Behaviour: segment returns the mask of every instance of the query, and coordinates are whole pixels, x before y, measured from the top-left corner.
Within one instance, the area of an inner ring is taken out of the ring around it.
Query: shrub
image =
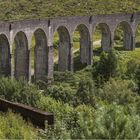
[[[129,78],[134,79],[138,68],[138,63],[134,60],[130,60],[127,64],[127,69],[126,74]]]
[[[116,102],[117,104],[126,105],[132,103],[134,103],[136,98],[134,98],[138,95],[136,93],[131,90],[134,90],[136,88],[134,83],[132,81],[117,79],[109,79],[111,80],[106,83],[105,83],[103,87],[98,89],[98,91],[96,95],[97,98],[100,98],[100,100],[103,100],[107,102],[107,103],[111,103]]]
[[[29,124],[25,123],[25,121],[20,116],[16,114],[16,115],[11,112],[7,112],[9,113],[3,114],[1,112],[0,117],[0,139],[36,139],[37,137],[37,131]]]
[[[62,83],[62,84],[49,85],[47,88],[47,90],[45,92],[46,95],[48,95],[53,98],[57,100],[61,101],[65,103],[73,104],[74,100],[75,89],[74,91],[72,88],[68,85],[70,84],[66,84]]]
[[[95,118],[94,125],[91,129],[93,133],[93,137],[96,139],[139,139],[140,137],[140,117],[137,115],[135,113],[130,115],[125,113],[124,108],[121,106],[111,104],[111,105],[104,106],[98,109],[95,115]]]
[[[139,95],[136,99],[135,106],[136,106],[136,110],[140,117],[140,97]]]
[[[92,70],[93,75],[93,79],[96,78],[97,80],[101,79],[101,81],[104,80],[106,81],[109,80],[110,77],[114,77],[118,75],[118,59],[116,53],[116,51],[112,49],[107,53],[109,54],[107,54],[104,52],[101,53],[100,57],[100,61],[98,62],[94,65],[93,66],[93,72]]]
[[[80,105],[76,107],[75,110],[75,111],[77,115],[77,127],[72,128],[71,131],[71,135],[73,139],[92,139],[94,138],[91,132],[93,130],[90,130],[90,126],[92,125],[92,126],[94,125],[95,113],[96,112],[94,108],[90,106],[84,105]]]
[[[40,132],[39,136],[43,139],[55,139],[53,140],[58,139],[70,139],[71,138],[70,133],[66,128],[65,123],[59,121],[55,121],[55,125],[53,127],[51,126],[46,125],[46,127],[45,131]]]
[[[67,104],[64,104],[48,97],[43,97],[42,95],[41,102],[40,100],[38,106],[43,109],[54,113],[55,117],[55,124],[54,129],[50,128],[47,127],[45,131],[40,135],[43,135],[43,138],[56,139],[76,139],[80,138],[87,139],[130,139],[139,138],[140,134],[139,130],[140,128],[140,117],[131,108],[128,112],[127,109],[122,106],[114,104],[103,104],[95,110],[93,107],[84,105],[77,106],[76,108],[71,107]]]
[[[84,125],[84,127],[88,127],[85,125],[90,122],[87,122],[86,124],[86,121],[92,121],[92,119],[94,112],[94,108],[85,105],[81,105],[75,108],[72,107],[67,104],[64,104],[49,97],[44,97],[42,96],[41,100],[38,105],[39,107],[50,112],[53,112],[55,117],[55,124],[53,130],[52,128],[47,126],[46,129],[41,135],[43,138],[56,139],[68,139],[72,138],[73,139],[78,138],[82,138],[82,135],[84,135],[85,135],[83,126]],[[84,122],[82,121],[83,119],[84,121]],[[84,123],[84,124],[82,124],[80,123]],[[80,133],[82,132],[82,134]]]
[[[70,106],[67,104],[65,104],[59,101],[55,101],[57,100],[50,98],[52,97],[47,97],[41,96],[40,102],[39,100],[38,103],[38,107],[49,112],[53,112],[53,113],[55,117],[55,123],[53,128],[51,127],[46,126],[46,130],[44,131],[40,134],[42,138],[57,139],[65,139],[63,138],[67,139],[70,138],[70,131],[67,129],[72,127],[73,119],[76,117],[73,117],[74,112],[74,108]]]
[[[28,85],[28,83],[21,81],[11,80],[7,78],[1,78],[0,81],[0,97],[8,100],[11,101],[17,102],[29,105],[36,106],[37,99],[38,101],[40,97],[39,90],[33,85],[32,84]]]
[[[63,102],[57,101],[54,99],[50,97],[46,97],[42,95],[40,99],[41,100],[38,100],[37,104],[38,108],[41,108],[39,109],[44,110],[48,112],[53,112],[56,119],[57,118],[58,120],[62,120],[63,117],[63,120],[66,116],[67,118],[67,115],[73,111],[73,107],[69,106],[71,105],[65,104]]]
[[[71,72],[68,71],[64,72],[55,72],[54,75],[55,81],[62,82],[63,81],[64,82],[65,81],[70,82],[68,81],[73,81],[75,77],[75,75]]]
[[[140,95],[140,65],[139,65],[136,72],[135,77],[138,87],[138,92]]]
[[[93,105],[94,107],[95,103],[94,98],[94,93],[95,91],[93,90],[97,90],[95,88],[92,80],[88,78],[82,78],[80,82],[79,81],[79,86],[75,96],[76,97],[75,101],[76,99],[76,105],[84,104]]]

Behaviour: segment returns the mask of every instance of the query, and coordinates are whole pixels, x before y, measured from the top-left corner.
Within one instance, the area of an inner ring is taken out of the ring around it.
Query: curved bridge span
[[[126,50],[131,50],[135,49],[135,36],[137,27],[140,23],[140,12],[136,13],[130,14],[119,14],[87,16],[62,17],[43,20],[39,19],[33,20],[26,20],[11,22],[0,22],[0,75],[15,77],[17,79],[23,78],[27,80],[31,80],[31,47],[32,37],[35,36],[35,40],[34,59],[35,63],[34,70],[34,75],[36,80],[41,79],[45,76],[52,78],[54,69],[53,46],[53,40],[54,32],[57,31],[59,35],[59,59],[58,66],[60,71],[73,71],[73,56],[72,52],[73,44],[72,38],[74,33],[77,28],[80,33],[80,48],[81,62],[91,66],[92,62],[92,58],[93,56],[92,51],[93,45],[93,41],[92,37],[97,26],[99,25],[102,30],[102,38],[101,42],[103,50],[106,51],[113,47],[114,41],[114,33],[117,27],[117,26],[121,24],[124,30],[124,46]],[[13,53],[13,47],[15,47],[14,56]]]

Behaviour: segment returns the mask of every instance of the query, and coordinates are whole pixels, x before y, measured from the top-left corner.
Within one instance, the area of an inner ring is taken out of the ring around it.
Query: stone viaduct
[[[74,31],[78,29],[80,33],[80,58],[82,63],[86,63],[87,65],[91,65],[93,56],[92,52],[93,44],[93,38],[94,32],[98,24],[102,30],[102,38],[101,43],[103,51],[106,51],[113,47],[114,39],[114,32],[118,25],[122,25],[124,33],[124,46],[126,50],[131,50],[135,49],[135,36],[137,27],[140,22],[140,12],[137,13],[129,14],[115,14],[107,15],[85,16],[61,17],[43,20],[39,19],[18,21],[12,22],[0,22],[0,75],[15,77],[17,79],[21,79],[31,80],[31,45],[33,34],[35,37],[35,43],[36,41],[34,52],[34,76],[36,80],[41,79],[45,76],[48,76],[49,78],[53,78],[54,65],[53,44],[53,40],[54,32],[58,31],[59,37],[59,54],[58,67],[60,71],[73,71],[73,57],[72,50],[73,44],[72,39]],[[13,55],[13,48],[16,48]]]

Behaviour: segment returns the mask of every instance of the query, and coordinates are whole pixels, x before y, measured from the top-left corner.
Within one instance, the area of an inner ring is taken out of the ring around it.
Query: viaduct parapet
[[[86,16],[62,17],[55,18],[43,20],[39,19],[33,20],[26,20],[11,22],[0,22],[0,75],[15,77],[17,80],[22,78],[31,81],[31,62],[33,58],[31,56],[31,51],[32,39],[34,35],[35,37],[34,60],[34,78],[37,80],[42,79],[45,75],[52,79],[54,68],[54,52],[53,43],[54,33],[57,31],[59,35],[59,48],[58,46],[59,54],[58,67],[60,71],[73,71],[73,55],[72,51],[73,45],[73,40],[72,40],[75,30],[79,30],[80,36],[80,58],[82,63],[86,63],[88,65],[92,65],[93,51],[92,52],[93,44],[93,38],[95,30],[98,25],[102,28],[102,38],[101,43],[103,51],[106,51],[113,47],[114,41],[114,33],[118,25],[122,25],[124,33],[124,46],[126,50],[131,50],[135,49],[135,41],[136,29],[140,22],[140,12],[136,13],[130,14],[114,14],[108,15]]]

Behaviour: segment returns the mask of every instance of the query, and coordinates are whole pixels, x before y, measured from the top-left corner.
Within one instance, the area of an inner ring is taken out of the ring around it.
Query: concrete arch
[[[58,70],[60,71],[64,71],[71,70],[71,65],[72,67],[71,60],[71,46],[70,39],[71,41],[70,36],[68,29],[64,26],[61,26],[57,28],[57,30],[59,37],[59,42],[58,53],[59,51],[58,55],[59,53],[58,64]]]
[[[54,28],[52,34],[53,32],[53,36],[55,32],[58,32],[58,29],[63,28],[65,28],[67,31],[69,35],[70,33],[69,25],[68,27],[67,24],[59,23],[61,24],[57,24]]]
[[[73,29],[72,32],[73,35],[76,29],[77,31],[78,28],[82,28],[87,29],[90,34],[90,32],[87,24],[83,23],[78,23],[80,24],[76,24]]]
[[[10,44],[14,44],[15,43],[15,39],[17,35],[17,34],[22,33],[26,36],[26,37],[28,41],[28,33],[25,33],[27,32],[23,29],[18,29],[20,30],[16,30],[12,32],[11,33]],[[28,45],[28,47],[29,47],[29,46]]]
[[[81,63],[90,64],[91,62],[91,38],[90,33],[88,27],[84,24],[80,24],[76,26],[75,31],[78,30],[80,34],[80,57]]]
[[[11,68],[10,53],[10,45],[7,37],[5,36],[7,35],[1,34],[0,37],[0,75],[5,76],[10,76],[11,72]]]
[[[28,41],[26,36],[24,32],[21,31],[17,33],[14,39],[15,43],[15,52],[14,57],[15,55],[14,60],[15,67],[14,70],[14,74],[15,78],[19,80],[20,79],[29,80],[29,56],[28,45]]]
[[[123,42],[124,46],[123,44],[125,50],[133,50],[134,48],[134,42],[133,31],[131,25],[126,21],[121,21],[120,23],[116,25],[114,32],[115,35],[115,32],[119,26],[122,26],[124,35],[123,37],[124,43]]]
[[[105,23],[98,23],[97,25],[96,23],[95,29],[94,27],[93,31],[94,33],[95,32],[95,31],[98,25],[100,27],[102,35],[101,42],[101,46],[103,51],[107,51],[111,48],[112,48],[111,33],[111,31],[109,25]],[[95,34],[93,33],[93,36]]]
[[[44,31],[45,30],[43,30],[40,28],[38,29],[34,32],[35,40],[34,56],[34,67],[35,71],[34,76],[35,76],[35,80],[40,80],[45,78],[46,75],[47,77],[48,71],[48,50],[47,37]]]

